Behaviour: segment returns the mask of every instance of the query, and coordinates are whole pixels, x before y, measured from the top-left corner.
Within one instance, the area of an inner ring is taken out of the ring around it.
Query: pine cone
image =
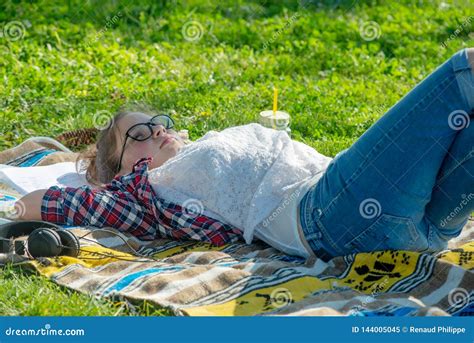
[[[55,137],[56,141],[57,140],[69,148],[75,148],[79,147],[83,145],[89,145],[95,143],[97,138],[97,134],[99,130],[95,128],[88,128],[84,129],[80,129],[66,132]]]

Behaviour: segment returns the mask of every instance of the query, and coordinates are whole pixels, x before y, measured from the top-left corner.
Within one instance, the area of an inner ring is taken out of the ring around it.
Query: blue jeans
[[[445,249],[449,239],[459,235],[474,207],[474,124],[469,125],[474,113],[474,79],[467,55],[467,48],[455,54],[421,82],[390,109],[349,148],[336,155],[319,181],[303,197],[300,204],[300,213],[304,235],[309,245],[318,257],[326,261],[333,257],[358,252],[367,252],[390,249],[407,250],[432,253]]]

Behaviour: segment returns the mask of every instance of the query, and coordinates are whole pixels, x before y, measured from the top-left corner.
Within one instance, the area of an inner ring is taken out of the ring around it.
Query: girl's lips
[[[171,142],[173,139],[172,137],[167,137],[162,143],[160,146],[161,149],[164,145],[165,145]]]

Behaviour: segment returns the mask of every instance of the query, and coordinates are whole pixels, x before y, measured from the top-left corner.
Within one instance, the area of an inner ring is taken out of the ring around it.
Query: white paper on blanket
[[[0,180],[17,190],[19,193],[23,195],[39,189],[46,189],[52,186],[67,187],[79,187],[83,185],[92,186],[85,180],[85,173],[78,173],[74,162],[62,162],[45,166],[23,167],[12,167],[0,169]]]

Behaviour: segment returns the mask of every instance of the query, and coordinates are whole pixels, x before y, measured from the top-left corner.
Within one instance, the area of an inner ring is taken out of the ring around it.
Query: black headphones
[[[63,229],[59,226],[49,222],[43,221],[13,221],[8,223],[0,225],[0,253],[8,253],[10,250],[10,244],[12,239],[23,236],[28,235],[26,243],[27,253],[33,257],[53,257],[63,255],[75,257],[79,256],[80,246],[79,239],[71,232]],[[25,245],[23,241],[14,241],[13,249],[16,254],[25,255]]]

